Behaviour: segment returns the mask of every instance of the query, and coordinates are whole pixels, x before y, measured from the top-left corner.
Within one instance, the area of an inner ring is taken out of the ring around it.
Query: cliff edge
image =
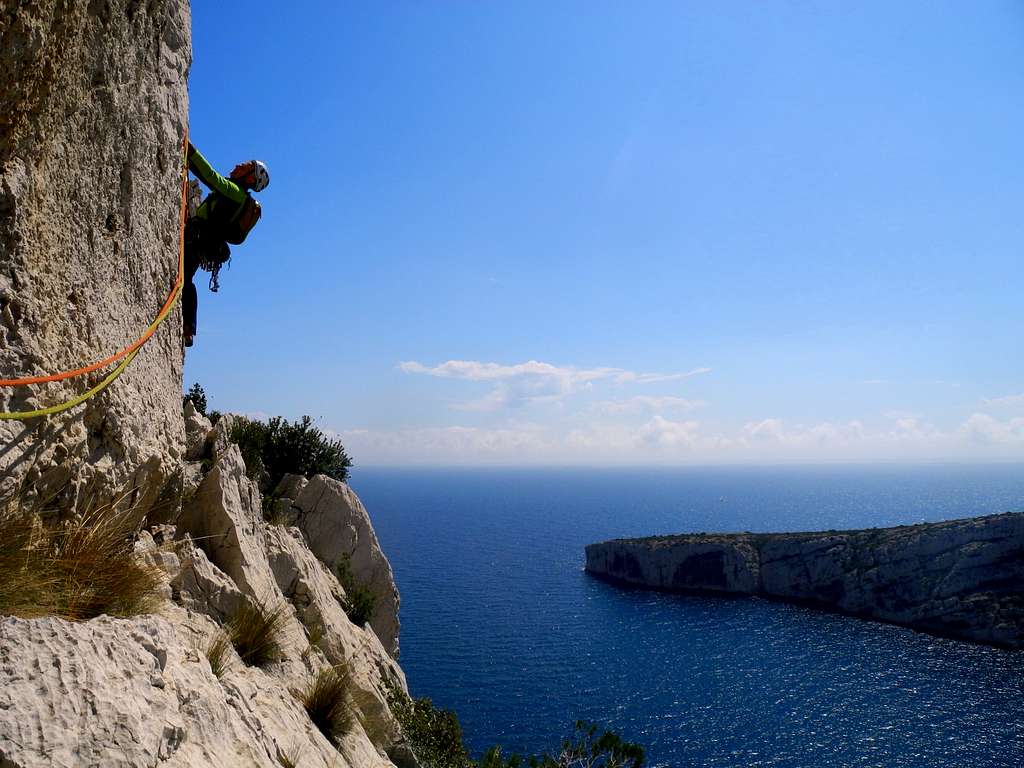
[[[151,613],[117,618],[106,615],[78,622],[52,617],[34,618],[0,617],[0,767],[15,768],[62,766],[221,768],[278,768],[291,762],[312,768],[415,768],[417,761],[390,706],[394,697],[408,695],[404,674],[391,653],[397,650],[397,591],[389,572],[367,572],[354,564],[386,564],[361,504],[344,484],[318,475],[307,482],[326,491],[313,502],[300,497],[292,502],[300,519],[295,525],[271,524],[265,519],[259,487],[247,476],[239,448],[229,440],[231,416],[214,426],[186,406],[187,431],[194,460],[186,465],[186,499],[176,520],[140,531],[134,548],[159,577],[159,599]],[[302,703],[303,691],[328,669],[345,669],[346,687],[343,702],[350,723],[336,740],[322,731]],[[232,637],[232,624],[254,608],[279,614],[273,652],[259,663],[247,658],[234,639],[219,657],[213,651],[218,638]],[[372,622],[357,624],[345,614],[346,591],[327,563],[350,556],[355,577],[375,593],[377,607]],[[320,525],[340,533],[318,539],[314,550],[305,519],[314,514]],[[383,644],[372,624],[392,629]]]
[[[586,546],[586,572],[619,583],[668,591],[756,596],[811,605],[856,616],[900,624],[931,633],[1013,648],[1024,647],[1024,513],[1009,513],[971,519],[867,530],[769,534],[698,534],[615,540]]]

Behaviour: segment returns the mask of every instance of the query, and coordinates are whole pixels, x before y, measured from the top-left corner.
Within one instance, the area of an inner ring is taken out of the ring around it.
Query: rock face
[[[669,591],[750,595],[802,603],[850,614],[904,625],[928,632],[1014,648],[1024,647],[1024,513],[1008,513],[989,517],[880,529],[781,534],[703,534],[616,540],[586,546],[586,572],[615,582]]]
[[[187,121],[186,79],[191,60],[189,6],[187,0],[108,0],[90,3],[14,2],[0,2],[0,188],[0,378],[16,378],[71,370],[107,357],[133,342],[150,325],[172,288],[177,271],[182,143]],[[71,497],[85,489],[109,493],[129,483],[142,487],[143,505],[155,498],[160,486],[177,468],[182,454],[180,314],[175,310],[121,378],[98,397],[64,417],[30,422],[0,421],[0,499],[22,484],[44,496],[61,489]],[[0,411],[22,411],[60,403],[86,390],[98,377],[86,376],[63,382],[0,390]]]
[[[190,445],[207,445],[201,458],[209,467],[175,522],[141,532],[136,548],[165,575],[165,603],[157,615],[120,619],[102,617],[78,624],[54,618],[34,619],[0,618],[0,767],[39,768],[46,766],[177,766],[192,768],[252,767],[279,768],[281,757],[297,758],[300,765],[327,768],[381,768],[417,765],[388,704],[389,689],[407,693],[404,675],[390,652],[391,636],[386,649],[372,626],[360,627],[349,621],[342,606],[343,588],[301,529],[265,522],[258,488],[246,475],[238,449],[228,438],[229,418],[203,434],[203,421],[189,412]],[[285,609],[278,659],[264,668],[248,667],[231,650],[228,669],[218,679],[204,651],[246,602]],[[344,664],[349,672],[348,703],[354,723],[336,748],[318,731],[295,696],[321,669]],[[367,517],[356,552],[377,542]],[[378,612],[384,626],[397,627],[397,616],[382,604]],[[301,485],[314,488],[335,487],[317,476]],[[343,485],[350,506],[363,510],[356,496]]]
[[[399,627],[398,614],[399,596],[390,564],[381,549],[367,512],[354,492],[344,483],[319,475],[310,480],[288,475],[281,483],[281,491],[286,494],[283,505],[288,516],[307,538],[314,554],[333,571],[344,559],[356,582],[369,588],[376,598],[376,606],[370,624],[388,652],[397,658]]]

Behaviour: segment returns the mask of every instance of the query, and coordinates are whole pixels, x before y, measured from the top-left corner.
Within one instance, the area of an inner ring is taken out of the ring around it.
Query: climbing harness
[[[179,226],[178,274],[171,291],[155,319],[137,340],[120,351],[102,360],[74,370],[60,373],[16,379],[0,380],[0,387],[12,387],[66,380],[87,374],[121,360],[118,366],[97,384],[84,393],[60,404],[31,411],[17,412],[0,412],[0,420],[22,420],[61,413],[77,406],[104,390],[121,375],[168,316],[180,297],[184,281],[184,231],[186,218],[187,168],[187,163],[182,172],[182,195]],[[188,150],[187,130],[183,145]]]

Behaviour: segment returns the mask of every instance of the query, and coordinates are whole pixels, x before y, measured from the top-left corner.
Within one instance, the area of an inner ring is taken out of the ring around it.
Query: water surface
[[[1024,509],[1024,468],[1018,465],[791,468],[698,468],[678,470],[357,470],[352,483],[365,502],[396,575],[402,598],[401,660],[413,692],[458,711],[469,744],[478,752],[497,742],[517,751],[540,751],[557,744],[578,717],[597,720],[646,745],[651,766],[1013,766],[1024,765],[1024,654],[931,637],[913,631],[756,599],[714,599],[622,590],[588,577],[582,570],[584,544],[615,537],[698,531],[785,531],[896,525]]]

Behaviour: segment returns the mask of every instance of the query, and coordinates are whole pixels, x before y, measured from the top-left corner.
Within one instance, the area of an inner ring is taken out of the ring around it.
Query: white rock
[[[185,640],[202,638],[210,625],[177,609],[166,618],[153,616],[122,619],[104,617],[77,624],[52,618],[31,620],[0,619],[0,764],[10,768],[131,768],[160,765],[170,768],[279,768],[278,753],[300,754],[300,765],[321,768],[384,768],[392,765],[371,743],[357,721],[337,751],[317,730],[283,681],[264,671],[237,663],[218,681],[202,653]]]
[[[0,283],[0,373],[4,378],[63,372],[100,360],[130,344],[148,327],[173,287],[178,267],[180,184],[188,105],[186,79],[191,60],[189,3],[184,0],[150,3],[113,0],[103,4],[5,4],[1,63],[0,114],[7,116],[0,137]],[[44,497],[57,490],[70,500],[82,490],[114,492],[128,483],[143,483],[137,502],[144,508],[155,501],[163,483],[176,471],[184,448],[181,409],[182,348],[180,311],[175,310],[121,377],[102,394],[63,417],[44,422],[0,421],[0,498],[24,483]],[[0,390],[0,411],[19,411],[63,402],[83,391],[83,377],[68,381]]]
[[[207,442],[212,430],[212,425],[208,418],[198,412],[190,400],[185,400],[183,409],[185,424],[185,461],[196,461],[204,458],[207,451]]]
[[[401,735],[385,699],[385,676],[403,692],[408,693],[404,673],[384,648],[373,631],[356,626],[349,621],[339,601],[343,591],[333,574],[311,553],[298,529],[270,526],[267,537],[269,562],[283,594],[290,599],[303,625],[321,636],[318,648],[332,664],[347,663],[351,673],[354,697],[362,715],[363,726],[373,743],[381,749],[390,750],[400,741]]]
[[[381,549],[368,515],[357,495],[344,483],[319,475],[298,487],[289,488],[289,492],[297,492],[294,498],[295,524],[301,529],[312,552],[333,571],[345,556],[349,557],[353,575],[358,582],[367,586],[376,597],[376,608],[370,624],[386,649],[395,657],[398,653],[399,622],[398,617],[399,597],[390,564]]]
[[[245,467],[237,446],[231,445],[224,451],[204,478],[195,494],[184,506],[178,525],[179,531],[189,532],[196,543],[206,552],[210,560],[236,583],[241,591],[262,601],[279,594],[268,564],[263,538],[264,525],[259,488],[245,476]]]

